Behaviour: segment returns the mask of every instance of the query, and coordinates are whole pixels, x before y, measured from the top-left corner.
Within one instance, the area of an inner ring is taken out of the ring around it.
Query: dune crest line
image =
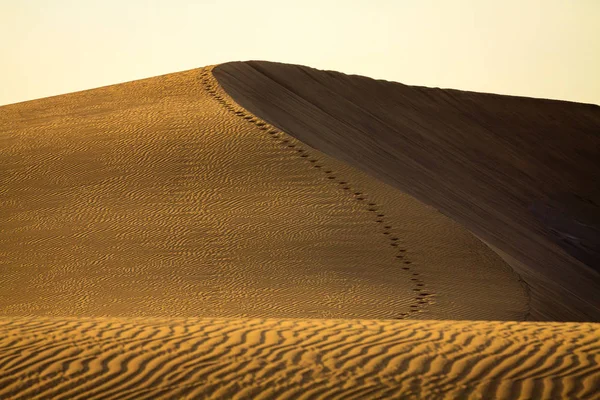
[[[384,215],[377,204],[368,200],[368,195],[353,188],[351,184],[345,180],[337,178],[334,172],[323,165],[323,163],[313,156],[303,147],[290,142],[291,137],[250,113],[239,105],[224,92],[212,74],[213,66],[204,68],[200,74],[202,83],[208,93],[225,108],[236,116],[256,126],[278,142],[282,146],[294,149],[300,158],[305,159],[310,163],[309,165],[325,174],[327,179],[338,185],[340,189],[348,193],[356,200],[364,204],[366,209],[374,215],[374,222],[381,225],[382,234],[389,240],[389,245],[395,248],[398,252],[394,257],[401,263],[400,267],[410,275],[410,279],[413,284],[412,290],[416,293],[417,297],[415,302],[409,306],[410,308],[404,312],[398,313],[398,319],[408,318],[413,314],[418,313],[435,297],[435,293],[426,287],[418,272],[414,270],[414,266],[408,255],[407,250],[400,247],[400,238],[390,234],[393,226],[386,223]]]

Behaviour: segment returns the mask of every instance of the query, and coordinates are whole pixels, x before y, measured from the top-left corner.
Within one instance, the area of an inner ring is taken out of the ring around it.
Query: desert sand
[[[3,257],[0,306],[4,315],[18,316],[189,317],[358,318],[388,318],[524,320],[528,305],[527,292],[512,269],[468,231],[435,210],[259,121],[229,100],[206,68],[3,107],[1,196],[0,201]]]
[[[348,320],[302,319],[146,319],[80,318],[57,319],[39,318],[1,318],[0,323],[0,369],[0,397],[16,399],[156,399],[160,398],[281,399],[441,399],[598,399],[596,391],[600,384],[598,365],[600,358],[596,324],[511,322]]]
[[[346,162],[434,207],[461,224],[487,243],[523,278],[531,291],[530,318],[536,320],[575,321],[600,321],[600,134],[600,105],[413,86],[288,64],[253,61],[228,63],[218,66],[214,73],[219,82],[235,101],[256,115],[320,151]]]
[[[211,67],[0,107],[0,399],[98,398],[591,398],[600,383],[598,324],[521,322],[532,318],[530,289],[510,264],[471,231],[424,202],[364,172],[361,164],[347,163],[308,145],[300,135],[292,136],[237,104],[212,75]]]

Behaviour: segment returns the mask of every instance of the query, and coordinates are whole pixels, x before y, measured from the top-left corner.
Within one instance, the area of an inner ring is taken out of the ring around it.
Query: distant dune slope
[[[231,62],[218,66],[213,73],[225,90],[243,107],[312,147],[361,169],[436,208],[465,226],[488,243],[525,279],[531,289],[531,317],[543,320],[600,320],[600,107],[595,105],[410,86],[299,66],[267,62]]]
[[[597,399],[600,382],[600,342],[597,324],[433,321],[230,319],[161,320],[157,319],[99,319],[0,318],[0,398],[17,400],[22,399],[185,399],[213,398],[220,399],[315,399],[328,398],[363,399]]]
[[[526,316],[529,298],[510,267],[462,227],[435,210],[345,164],[312,149],[246,112],[226,95],[206,68],[7,106],[0,109],[0,316],[107,316],[444,319],[522,320]]]

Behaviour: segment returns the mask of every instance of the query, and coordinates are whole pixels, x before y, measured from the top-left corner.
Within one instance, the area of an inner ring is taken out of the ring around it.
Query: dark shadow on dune
[[[600,321],[600,272],[598,268],[598,200],[589,196],[590,190],[598,185],[600,174],[600,109],[597,105],[413,86],[294,65],[257,61],[225,63],[213,69],[213,74],[234,100],[254,114],[315,148],[350,164],[436,208],[465,226],[499,253],[528,284],[531,295],[531,318],[539,320],[578,321]]]
[[[581,262],[600,272],[600,204],[597,196],[593,199],[567,193],[563,193],[541,200],[535,201],[530,207],[531,212],[541,221],[548,231],[551,238],[569,254]]]

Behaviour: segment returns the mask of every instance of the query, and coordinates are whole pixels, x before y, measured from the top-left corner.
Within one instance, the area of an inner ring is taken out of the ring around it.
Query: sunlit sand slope
[[[206,319],[188,320],[2,318],[0,322],[0,399],[167,399],[200,398],[238,399],[314,399],[318,398],[371,399],[401,398],[406,399],[597,399],[600,385],[600,339],[597,334],[600,326],[592,324],[463,322],[422,321],[225,319]]]
[[[596,105],[409,86],[397,83],[285,64],[252,61],[229,63],[218,66],[213,72],[221,85],[243,107],[311,146],[361,169],[436,208],[465,226],[492,246],[529,284],[531,291],[531,316],[535,319],[600,321],[600,191],[598,185],[600,174],[600,107]]]
[[[249,114],[224,93],[206,68],[7,106],[0,109],[0,316],[98,316],[366,318],[475,319],[520,320],[527,316],[528,298],[518,278],[498,256],[456,223],[405,194],[307,146]]]

